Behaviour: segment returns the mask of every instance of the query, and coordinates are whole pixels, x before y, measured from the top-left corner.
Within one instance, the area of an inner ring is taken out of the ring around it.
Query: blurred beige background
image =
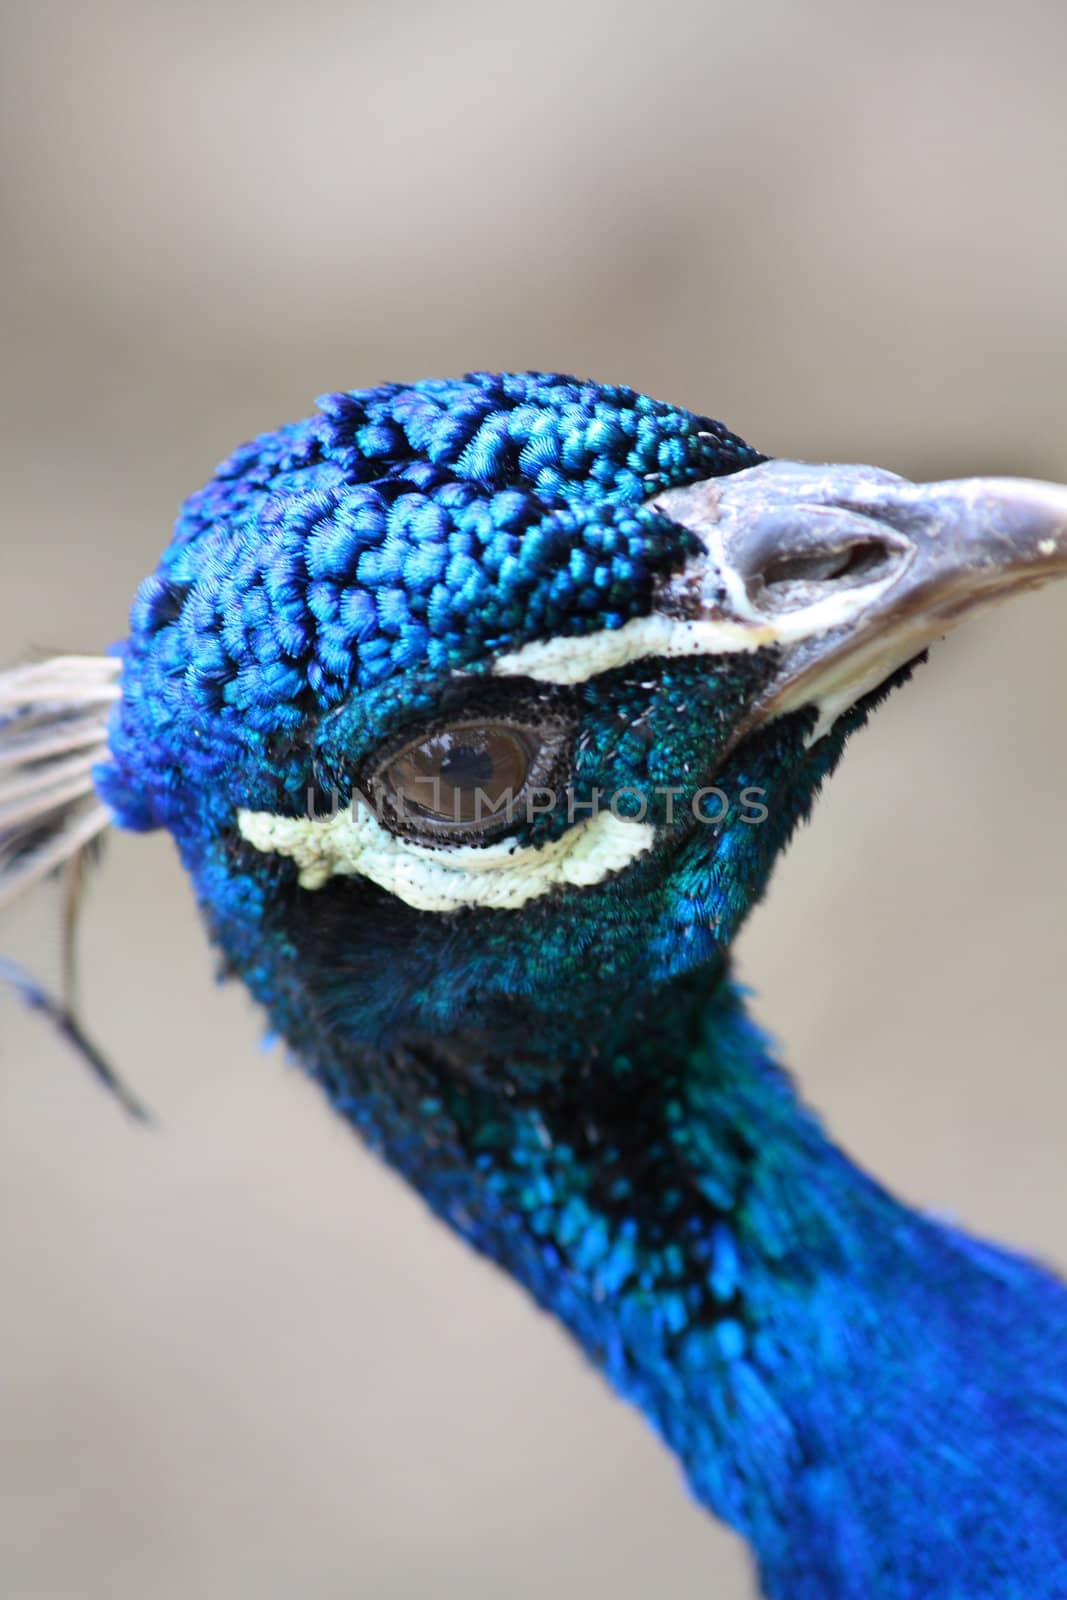
[[[738,3],[332,4],[7,2],[2,11],[3,333],[2,656],[12,662],[29,647],[95,650],[121,634],[133,586],[155,562],[178,502],[239,439],[307,411],[321,390],[482,367],[557,367],[630,384],[713,413],[772,453],[872,460],[917,477],[988,471],[1067,477],[1067,220],[1063,5]],[[115,839],[83,924],[85,990],[93,1029],[160,1119],[156,1132],[133,1129],[42,1025],[0,994],[0,1592],[14,1600],[328,1600],[365,1596],[740,1599],[753,1591],[743,1550],[688,1502],[671,1460],[515,1290],[455,1244],[361,1150],[295,1071],[256,1045],[261,1025],[240,992],[212,985],[212,959],[166,839]],[[912,1199],[1067,1265],[1065,1007],[1067,590],[1024,601],[960,634],[857,744],[744,939],[743,968],[806,1091],[855,1154]],[[44,894],[0,924],[0,949],[56,972],[57,902]]]

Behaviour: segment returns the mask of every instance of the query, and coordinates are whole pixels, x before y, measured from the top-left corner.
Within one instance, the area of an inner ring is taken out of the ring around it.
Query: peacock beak
[[[703,618],[748,624],[779,651],[778,667],[747,728],[803,706],[816,705],[820,713],[814,737],[826,731],[836,717],[967,616],[1001,599],[1067,573],[1067,486],[1012,478],[979,478],[920,485],[871,467],[771,461],[745,471],[663,494],[652,504],[699,535],[708,552],[698,594],[687,593]]]

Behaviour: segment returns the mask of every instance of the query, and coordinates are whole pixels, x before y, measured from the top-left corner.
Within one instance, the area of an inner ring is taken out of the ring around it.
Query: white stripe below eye
[[[370,812],[357,806],[327,818],[286,818],[266,812],[238,811],[238,826],[243,837],[259,851],[287,856],[298,865],[300,886],[316,891],[334,876],[363,876],[421,911],[452,911],[468,907],[516,909],[558,887],[591,887],[623,869],[652,846],[655,831],[651,824],[618,818],[609,809],[578,823],[559,838],[535,848],[504,840],[482,846],[428,847],[397,836],[385,829]]]
[[[619,629],[603,630],[586,636],[554,638],[531,643],[497,658],[492,673],[502,676],[522,676],[558,685],[581,684],[603,673],[649,657],[693,657],[754,651],[776,641],[776,631],[770,624],[726,619],[704,619],[686,620],[656,614],[632,620]]]

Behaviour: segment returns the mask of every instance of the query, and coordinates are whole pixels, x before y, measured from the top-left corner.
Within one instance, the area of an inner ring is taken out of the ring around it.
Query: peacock
[[[1067,1287],[1041,1266],[906,1206],[848,1159],[801,1100],[731,975],[731,944],[852,734],[939,637],[978,607],[1067,572],[1067,488],[1005,477],[918,484],[873,466],[808,464],[764,456],[719,422],[629,390],[552,373],[481,373],[325,395],[315,415],[245,443],[183,507],[169,545],[133,600],[128,639],[105,655],[37,661],[0,677],[0,899],[84,855],[109,825],[172,834],[227,974],[241,978],[333,1107],[462,1239],[517,1279],[676,1453],[694,1497],[748,1540],[764,1595],[779,1600],[1062,1600],[1067,1594]],[[53,1001],[54,1016],[90,1051],[71,1007]]]

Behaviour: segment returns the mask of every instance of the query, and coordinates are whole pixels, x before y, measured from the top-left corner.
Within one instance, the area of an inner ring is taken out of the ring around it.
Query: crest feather
[[[65,868],[63,932],[63,994],[57,999],[17,964],[0,956],[0,983],[10,986],[29,1006],[45,1015],[98,1079],[136,1120],[148,1120],[144,1107],[125,1086],[81,1026],[74,1002],[74,940],[89,847],[110,826],[110,813],[96,794],[92,774],[94,765],[108,756],[107,729],[110,710],[119,697],[121,662],[115,657],[59,656],[0,673],[0,908],[49,873]]]
[[[120,660],[112,657],[60,656],[0,673],[0,907],[41,878],[75,860],[110,825],[109,813],[96,795],[91,768],[107,756],[107,723],[111,708],[120,695]]]

